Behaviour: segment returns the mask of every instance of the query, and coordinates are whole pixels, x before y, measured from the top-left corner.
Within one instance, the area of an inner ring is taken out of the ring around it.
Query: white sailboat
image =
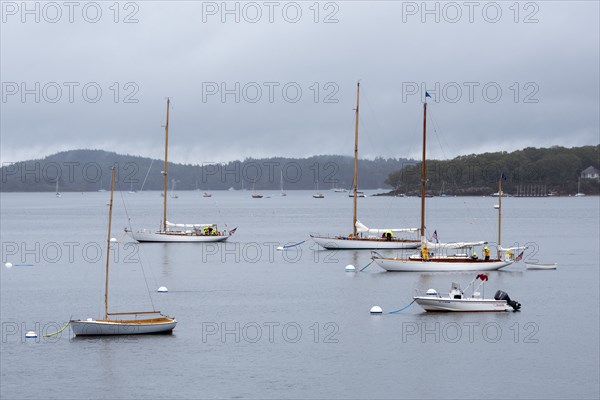
[[[585,194],[581,192],[580,188],[581,178],[579,178],[578,181],[578,189],[576,195],[575,193],[575,197],[581,197],[585,196]]]
[[[283,171],[280,171],[280,196],[287,196],[283,189]]]
[[[176,194],[175,190],[175,186],[176,182],[175,179],[172,179],[171,182],[171,192],[170,197],[174,199],[178,199],[180,197]]]
[[[105,308],[104,317],[100,319],[86,318],[88,319],[70,320],[69,322],[73,331],[76,336],[123,335],[161,333],[171,333],[177,323],[176,319],[163,315],[158,311],[116,312],[109,312],[108,304],[109,282],[109,265],[111,256],[110,252],[111,242],[115,239],[111,239],[112,212],[113,204],[114,187],[115,173],[115,168],[113,167],[112,172],[110,201],[109,206],[109,215],[105,280]],[[125,316],[131,316],[127,319],[118,319]],[[149,315],[155,315],[151,318],[144,318]]]
[[[475,246],[486,244],[488,242],[455,243],[445,244],[434,244],[427,241],[425,234],[425,222],[426,176],[426,127],[427,103],[425,97],[423,119],[423,134],[421,180],[421,224],[420,228],[421,240],[421,253],[406,257],[384,257],[373,251],[372,259],[375,263],[387,271],[414,272],[461,271],[486,271],[497,270],[513,263],[511,252],[501,258],[502,250],[510,250],[501,248],[501,218],[502,182],[505,178],[503,173],[499,179],[498,202],[498,250],[496,259],[481,259],[470,257],[471,249]],[[452,249],[468,249],[468,252],[456,253],[452,255],[443,254]],[[429,252],[434,247],[438,254]]]
[[[59,179],[57,176],[56,180],[55,197],[60,198],[62,196],[58,189]]]
[[[484,282],[488,280],[487,274],[478,274],[471,282],[463,292],[459,284],[452,282],[450,291],[447,296],[442,296],[434,289],[429,289],[426,291],[417,290],[417,295],[412,299],[426,311],[470,312],[498,312],[517,311],[521,309],[521,304],[511,299],[505,291],[498,290],[493,299],[487,299],[482,295]],[[473,288],[471,296],[466,296],[465,292],[469,287]],[[481,281],[476,288],[475,285],[477,280]]]
[[[360,81],[357,84],[357,91],[355,115],[355,135],[354,158],[354,168],[353,191],[348,195],[353,198],[353,212],[352,233],[348,235],[327,236],[315,235],[310,235],[314,242],[326,249],[414,249],[419,246],[420,241],[416,239],[407,239],[395,237],[394,235],[413,232],[417,232],[419,228],[408,228],[394,229],[390,228],[380,229],[371,229],[362,224],[357,218],[357,198],[359,197],[358,184],[358,137],[359,115]]]
[[[321,193],[319,191],[318,177],[315,182],[316,188],[316,193],[314,193],[312,197],[315,198],[319,199],[323,199],[325,196]]]
[[[163,217],[160,229],[155,231],[144,229],[136,232],[132,232],[133,239],[139,242],[215,242],[224,241],[234,234],[236,229],[227,232],[226,230],[220,231],[215,223],[202,223],[184,224],[172,223],[167,220],[167,194],[168,172],[168,144],[169,114],[170,100],[167,98],[166,124],[165,127],[165,154],[163,176]]]
[[[255,191],[255,182],[253,182],[252,192],[251,197],[256,199],[263,198],[263,195]],[[242,181],[242,186],[243,184],[243,179]]]

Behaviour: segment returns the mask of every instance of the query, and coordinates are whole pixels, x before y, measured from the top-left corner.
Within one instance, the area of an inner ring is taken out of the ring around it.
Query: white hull
[[[414,260],[410,259],[384,258],[373,258],[373,261],[382,268],[388,271],[407,272],[435,272],[458,271],[490,271],[497,270],[513,263],[510,261],[486,261],[482,260],[472,261],[449,261],[437,260],[434,258],[429,261],[423,261],[419,259]]]
[[[76,336],[128,335],[162,333],[170,333],[175,327],[177,323],[176,319],[166,318],[161,318],[165,321],[157,321],[147,320],[147,323],[142,320],[135,322],[120,321],[76,320],[70,321],[71,328]]]
[[[373,239],[347,239],[311,236],[314,242],[326,249],[417,249],[420,245],[420,241],[410,241],[390,240],[392,241]]]
[[[506,300],[480,299],[474,299],[470,298],[462,299],[439,298],[428,296],[418,296],[413,298],[421,307],[427,311],[439,311],[462,312],[500,312],[513,311],[513,308],[507,304]]]
[[[546,264],[540,264],[526,263],[526,268],[532,270],[554,270],[558,267],[556,263]]]
[[[231,235],[201,235],[181,233],[169,233],[145,231],[139,231],[137,232],[132,232],[133,239],[139,242],[159,242],[163,243],[168,242],[183,242],[187,243],[192,242],[218,242],[227,240]]]

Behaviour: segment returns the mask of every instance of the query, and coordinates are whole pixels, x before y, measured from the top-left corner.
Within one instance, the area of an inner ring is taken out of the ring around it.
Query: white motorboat
[[[171,99],[167,98],[167,103],[165,133],[165,154],[163,176],[163,191],[161,194],[163,198],[163,218],[161,222],[161,226],[157,231],[144,229],[133,232],[127,229],[125,231],[131,233],[134,240],[141,242],[157,242],[161,243],[176,242],[218,242],[227,240],[237,229],[234,229],[228,232],[225,230],[219,230],[216,224],[204,224],[196,223],[190,224],[182,223],[170,223],[167,218],[167,202],[168,164],[169,117],[170,100]],[[172,189],[171,198],[179,198],[174,192],[175,180],[172,180]]]
[[[557,263],[527,263],[526,261],[526,269],[533,270],[553,270],[557,269]]]
[[[104,317],[100,319],[87,318],[87,319],[72,320],[68,321],[76,336],[125,335],[159,333],[171,333],[177,323],[176,319],[163,315],[158,311],[116,312],[112,313],[108,311],[109,290],[109,271],[111,242],[116,240],[111,238],[111,231],[115,173],[115,169],[113,166],[112,173],[111,192],[109,206],[109,215],[105,280],[105,310]],[[144,318],[148,315],[155,315],[151,318]],[[124,316],[130,316],[126,319],[118,319]]]
[[[355,115],[355,126],[354,165],[353,190],[349,193],[349,197],[353,197],[353,212],[352,233],[345,235],[336,235],[334,236],[315,234],[310,235],[313,241],[326,249],[351,249],[356,250],[367,249],[416,249],[421,244],[418,239],[399,237],[396,235],[411,232],[417,232],[419,228],[403,228],[399,229],[381,228],[370,229],[357,220],[357,198],[361,197],[365,197],[364,193],[358,191],[358,143],[359,109],[360,81],[357,84],[357,91]]]
[[[471,281],[464,292],[460,287],[460,285],[454,282],[451,284],[451,288],[447,296],[442,296],[434,289],[428,289],[427,291],[417,290],[417,296],[413,297],[414,301],[422,307],[426,311],[474,312],[496,312],[517,311],[521,308],[521,304],[511,299],[505,291],[498,290],[493,299],[487,299],[482,295],[484,282],[488,280],[487,274],[479,274]],[[473,288],[470,296],[466,296],[465,292],[469,287]],[[480,281],[477,287],[475,287],[476,281]]]

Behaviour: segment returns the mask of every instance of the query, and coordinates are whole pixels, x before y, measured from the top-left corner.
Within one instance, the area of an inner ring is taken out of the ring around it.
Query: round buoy
[[[36,332],[32,331],[28,331],[25,335],[26,338],[37,338],[38,336]]]
[[[370,309],[370,313],[373,314],[382,314],[382,308],[379,306],[374,306]]]
[[[113,237],[110,239],[111,244],[112,243],[117,242],[117,239]]]
[[[279,246],[278,245],[277,250],[280,251],[284,250],[284,247],[283,246]]]
[[[345,269],[346,272],[353,272],[357,269],[352,265],[350,264],[346,266]]]
[[[160,287],[159,287],[157,291],[160,293],[164,293],[169,291],[168,290],[167,287],[163,286],[162,286]]]
[[[495,204],[494,207],[495,209],[499,209],[501,207],[497,204]]]
[[[12,268],[13,266],[13,264],[9,262],[7,262],[6,264],[5,262],[5,267],[8,268]]]

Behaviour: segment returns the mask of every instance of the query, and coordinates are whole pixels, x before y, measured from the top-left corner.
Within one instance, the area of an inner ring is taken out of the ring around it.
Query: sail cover
[[[197,228],[212,227],[216,227],[216,224],[178,224],[167,221],[166,223],[167,227],[187,228]]]
[[[485,241],[480,241],[478,242],[465,242],[443,243],[437,243],[427,242],[428,249],[460,249],[473,247],[483,245],[489,243]]]
[[[392,229],[388,228],[383,229],[381,228],[369,228],[357,220],[356,224],[357,232],[373,234],[378,235],[382,235],[388,231],[392,231],[393,233],[410,232],[417,232],[420,228],[396,228]]]

